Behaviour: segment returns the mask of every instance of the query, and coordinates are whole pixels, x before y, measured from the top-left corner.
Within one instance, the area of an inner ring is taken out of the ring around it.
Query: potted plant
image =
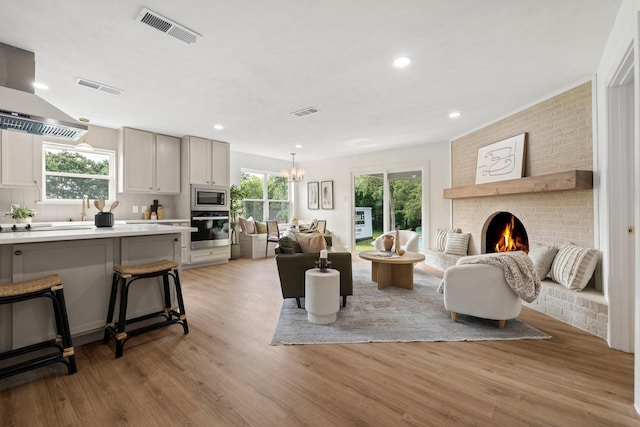
[[[230,188],[230,211],[231,243],[231,259],[238,259],[240,256],[240,247],[237,232],[239,217],[245,213],[245,208],[242,202],[247,197],[246,191],[234,183]]]
[[[12,218],[18,223],[30,223],[32,219],[37,213],[35,210],[22,206],[16,204],[12,204],[10,212],[5,213],[5,216],[8,216]]]

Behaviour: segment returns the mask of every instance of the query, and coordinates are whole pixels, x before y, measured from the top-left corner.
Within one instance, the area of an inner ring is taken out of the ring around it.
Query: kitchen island
[[[33,231],[0,232],[0,285],[32,279],[54,273],[60,274],[63,282],[70,327],[75,345],[99,339],[104,327],[114,264],[132,265],[166,259],[181,263],[181,233],[194,231],[191,227],[166,225],[158,223],[146,224],[127,224],[117,223],[112,227],[97,228],[89,223],[54,223],[45,225],[33,224]],[[41,299],[0,306],[0,351],[19,347],[50,338],[55,335],[48,316],[52,316],[49,302]],[[161,280],[157,280],[157,284],[144,285],[132,288],[129,294],[130,302],[128,311],[132,317],[164,308]]]

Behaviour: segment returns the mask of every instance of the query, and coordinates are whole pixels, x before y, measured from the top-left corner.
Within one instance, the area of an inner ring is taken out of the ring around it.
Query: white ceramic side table
[[[326,272],[322,272],[316,268],[305,271],[305,308],[308,313],[308,321],[312,323],[321,324],[329,324],[336,321],[340,303],[340,271],[328,268]]]

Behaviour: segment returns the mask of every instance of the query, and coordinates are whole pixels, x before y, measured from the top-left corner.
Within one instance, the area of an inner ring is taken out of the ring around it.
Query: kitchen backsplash
[[[12,219],[3,215],[9,211],[11,203],[18,204],[35,209],[38,213],[34,219],[35,222],[70,221],[81,221],[82,206],[80,201],[72,204],[48,204],[36,203],[40,198],[38,190],[31,190],[0,188],[0,223],[13,223]],[[115,220],[124,220],[143,219],[145,206],[150,208],[154,199],[158,199],[163,208],[164,219],[176,219],[176,196],[147,194],[129,194],[119,193],[116,198],[121,204],[114,210]],[[90,207],[87,211],[87,219],[91,220],[98,211],[91,200]],[[133,213],[133,206],[138,206],[138,213]],[[106,204],[106,209],[110,208],[110,203]]]

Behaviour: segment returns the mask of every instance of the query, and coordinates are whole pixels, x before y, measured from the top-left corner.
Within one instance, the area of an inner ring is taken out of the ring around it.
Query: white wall
[[[435,235],[435,230],[439,227],[450,226],[450,203],[442,197],[444,188],[449,186],[450,173],[449,142],[441,142],[368,153],[311,162],[301,164],[305,171],[305,180],[301,183],[296,184],[296,215],[303,219],[327,219],[327,227],[334,235],[334,245],[351,250],[351,237],[353,220],[352,203],[352,186],[351,177],[353,172],[374,171],[380,172],[391,169],[412,168],[424,168],[428,175],[423,177],[423,185],[427,186],[429,201],[423,201],[423,211],[427,223],[423,225],[423,230],[429,230],[431,236]],[[334,210],[307,210],[307,185],[308,181],[333,181],[333,191]]]
[[[242,152],[233,151],[233,144],[231,144],[230,163],[230,183],[240,185],[240,169],[250,169],[258,171],[279,172],[283,169],[291,167],[291,161],[270,158]]]
[[[638,117],[640,93],[638,88],[640,68],[638,34],[639,29],[638,18],[640,10],[640,0],[625,0],[621,7],[602,56],[598,70],[597,99],[597,119],[596,164],[599,214],[601,223],[608,224],[610,220],[607,210],[611,186],[616,185],[612,178],[612,171],[619,159],[610,158],[610,147],[608,122],[607,99],[608,87],[629,46],[634,45],[635,86],[634,91],[636,112],[635,117],[635,141],[629,142],[635,144],[635,173],[634,178],[636,185],[640,185],[640,162],[638,158],[640,150],[639,136],[640,122]],[[635,222],[636,232],[634,236],[636,257],[636,284],[621,285],[609,283],[609,293],[618,293],[610,300],[610,305],[616,304],[635,294],[635,314],[628,313],[635,316],[635,327],[634,336],[635,358],[634,401],[636,410],[640,412],[640,316],[640,286],[638,282],[640,275],[640,243],[637,238],[640,222],[640,197],[636,191],[635,203]],[[618,327],[615,323],[616,319],[611,319],[610,344],[615,348],[624,347],[628,329],[623,324]],[[613,238],[618,236],[610,236],[607,227],[600,227],[600,247],[605,254],[610,253]],[[603,260],[603,275],[605,281],[610,276],[611,264],[616,260],[608,260],[606,255]],[[623,307],[612,307],[610,311],[625,311]],[[628,319],[620,319],[621,323],[628,322]]]

